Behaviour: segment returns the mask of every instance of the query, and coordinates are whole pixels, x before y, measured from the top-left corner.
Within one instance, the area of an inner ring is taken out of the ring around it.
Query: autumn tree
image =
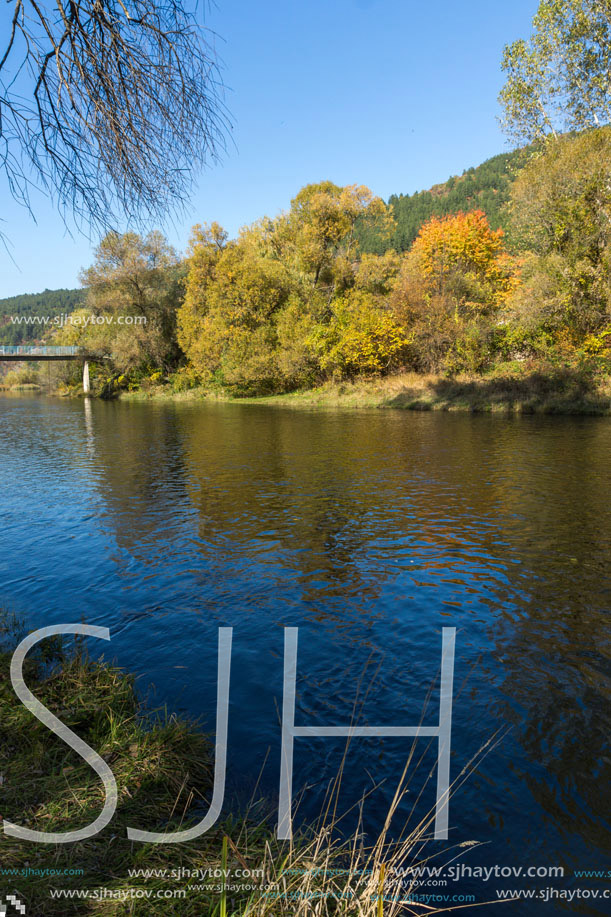
[[[409,253],[404,260],[390,301],[397,319],[412,332],[416,357],[416,368],[431,370],[447,365],[448,356],[456,353],[469,341],[468,347],[473,351],[464,368],[480,369],[490,357],[488,338],[499,311],[505,306],[518,282],[518,265],[505,249],[503,230],[492,231],[482,210],[430,219],[421,229]]]
[[[611,313],[611,126],[572,137],[560,138],[541,155],[533,159],[516,181],[512,190],[512,234],[522,248],[531,253],[524,266],[524,284],[513,299],[519,319],[530,326],[542,324],[556,334],[565,334],[573,344],[578,344],[587,335],[609,324]]]
[[[214,282],[216,264],[221,253],[227,244],[228,234],[216,221],[211,224],[198,224],[193,227],[188,250],[188,271],[186,279],[184,300],[177,314],[177,332],[179,344],[195,368],[203,369],[205,359],[200,347],[205,345],[203,323],[208,311],[207,297],[209,286]]]
[[[118,371],[126,372],[140,368],[167,371],[176,365],[180,357],[176,336],[176,313],[183,296],[181,260],[159,231],[142,236],[132,232],[123,234],[112,232],[106,235],[95,250],[93,264],[81,272],[81,281],[87,290],[85,311],[74,316],[73,327],[78,338],[74,342],[101,356],[110,357]],[[90,321],[78,320],[81,314],[90,317]]]
[[[429,296],[445,297],[452,305],[453,311],[459,313],[492,311],[503,305],[512,289],[514,281],[514,262],[505,250],[503,230],[492,231],[483,211],[472,211],[429,220],[421,229],[412,247],[408,261],[410,268],[420,272]]]
[[[508,77],[499,97],[504,110],[504,125],[509,134],[519,141],[530,141],[565,131],[605,125],[611,118],[611,0],[541,0],[533,22],[533,33],[529,41],[521,39],[505,47],[502,66]]]
[[[362,342],[361,352],[378,347],[378,357],[363,366],[363,371],[385,371],[391,358],[379,346],[386,320],[380,294],[389,289],[398,269],[398,258],[390,253],[379,259],[372,255],[361,261],[355,227],[359,219],[391,224],[386,206],[366,188],[354,186],[342,188],[328,181],[303,188],[291,203],[290,211],[273,218],[263,218],[241,232],[237,240],[228,242],[219,227],[196,227],[191,245],[185,300],[178,317],[180,343],[203,381],[216,383],[239,393],[280,391],[320,381],[327,375],[354,371],[355,359],[326,359],[327,352],[339,346],[341,340]],[[351,299],[351,289],[360,290],[360,298]],[[373,319],[377,308],[379,321]]]
[[[387,250],[384,254],[378,255],[367,253],[362,254],[355,271],[354,282],[356,289],[363,290],[374,294],[387,295],[394,286],[401,264],[401,257],[393,250]]]
[[[238,239],[228,243],[222,230],[215,224],[209,228],[197,227],[191,242],[185,301],[180,310],[178,322],[180,344],[204,382],[216,382],[239,393],[258,391],[273,391],[276,387],[275,336],[275,317],[289,295],[290,283],[285,267],[280,259],[261,253],[268,250],[258,228],[243,230]]]
[[[380,232],[391,232],[395,224],[384,202],[364,186],[351,186],[341,187],[327,181],[305,186],[292,201],[287,224],[287,239],[291,242],[297,263],[303,272],[311,277],[312,286],[325,285],[335,289],[351,285],[353,261],[357,258],[359,248],[356,231],[357,223],[374,223]]]
[[[390,311],[384,298],[363,290],[353,289],[345,293],[333,303],[333,321],[327,325],[320,361],[321,369],[333,378],[352,378],[359,375],[383,375],[400,368],[412,359],[411,348],[411,336]]]

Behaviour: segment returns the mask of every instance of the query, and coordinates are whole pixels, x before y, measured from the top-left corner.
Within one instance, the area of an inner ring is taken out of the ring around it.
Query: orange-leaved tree
[[[493,309],[502,306],[514,287],[517,280],[516,263],[505,250],[503,229],[491,230],[484,211],[477,210],[440,217],[433,217],[423,225],[412,247],[411,255],[422,275],[429,293],[433,295],[449,295],[456,300],[456,307],[476,307],[478,311]]]
[[[499,314],[519,281],[519,262],[506,251],[503,230],[491,230],[485,214],[480,209],[431,219],[423,225],[410,251],[405,257],[391,301],[396,316],[414,335],[417,368],[434,369],[449,366],[481,370],[488,357],[490,338],[500,318]],[[468,340],[471,355],[465,360],[455,360],[456,353],[464,351],[463,340]]]

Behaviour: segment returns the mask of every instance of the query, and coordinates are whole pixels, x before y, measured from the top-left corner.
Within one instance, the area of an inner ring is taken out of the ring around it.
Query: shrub
[[[353,291],[337,301],[333,306],[334,320],[330,325],[326,341],[326,349],[320,360],[321,368],[335,376],[351,377],[360,373],[371,374],[383,374],[403,364],[408,357],[411,340],[391,314],[374,295],[359,291]]]
[[[201,378],[193,367],[189,365],[179,368],[170,378],[170,382],[175,392],[182,392],[190,390],[201,384]]]

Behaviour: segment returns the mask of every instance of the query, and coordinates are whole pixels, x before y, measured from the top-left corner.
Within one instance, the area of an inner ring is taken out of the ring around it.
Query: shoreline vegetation
[[[77,346],[90,355],[91,394],[104,398],[210,398],[306,407],[363,407],[484,412],[609,415],[611,411],[611,126],[555,137],[516,153],[516,173],[503,177],[503,205],[492,212],[507,228],[494,228],[481,208],[428,216],[405,237],[398,232],[396,210],[363,186],[339,186],[327,181],[302,187],[286,212],[256,221],[232,239],[217,222],[194,226],[186,258],[173,249],[161,232],[106,234],[95,250],[93,264],[81,273],[85,299],[56,326],[51,315],[45,341]],[[64,394],[81,393],[81,365],[57,363],[38,371],[31,364],[5,373],[0,388],[36,386]],[[469,175],[457,184],[466,202],[477,208],[479,197],[467,194]]]
[[[70,649],[56,637],[36,646],[24,661],[25,682],[36,697],[110,764],[118,786],[118,804],[112,822],[96,836],[80,842],[51,846],[31,843],[0,833],[0,860],[8,894],[15,894],[38,917],[66,917],[86,914],[159,916],[176,913],[184,917],[330,917],[341,913],[364,917],[396,917],[408,903],[412,914],[428,913],[432,908],[413,900],[418,880],[405,878],[404,867],[431,861],[422,848],[433,827],[434,809],[417,823],[395,826],[399,807],[408,790],[407,766],[378,837],[366,847],[361,826],[352,838],[342,839],[337,808],[342,769],[330,786],[320,821],[295,831],[293,842],[276,840],[273,806],[265,799],[253,799],[244,815],[228,816],[196,840],[178,844],[131,843],[126,836],[126,826],[161,832],[180,830],[198,822],[207,809],[214,765],[213,743],[197,723],[148,709],[138,698],[133,677],[107,661],[92,661],[79,641]],[[21,623],[0,609],[0,769],[4,820],[45,832],[66,832],[93,822],[104,804],[104,790],[94,770],[19,703],[9,680],[10,659],[21,632]],[[451,862],[461,853],[455,846],[436,854]],[[485,747],[473,758],[469,772],[486,751]],[[392,843],[388,832],[392,820],[395,832]],[[467,778],[463,772],[451,792]]]
[[[137,402],[153,401],[157,402],[200,403],[213,401],[249,405],[268,405],[276,407],[320,409],[387,409],[421,411],[582,416],[611,416],[611,377],[590,375],[567,366],[552,371],[540,369],[499,372],[486,376],[463,374],[453,377],[432,374],[400,373],[385,377],[328,382],[314,388],[273,395],[236,397],[221,390],[199,386],[178,392],[170,384],[146,383],[132,390],[117,392],[116,397],[121,400]],[[46,393],[44,387],[34,383],[25,383],[8,386],[0,383],[0,393]],[[83,392],[74,387],[62,387],[50,393],[66,397],[83,397]]]
[[[454,378],[413,373],[404,373],[386,377],[326,383],[316,388],[275,395],[252,397],[232,397],[222,392],[201,388],[176,393],[171,387],[157,385],[120,394],[121,400],[142,401],[201,402],[213,400],[235,403],[297,408],[360,408],[483,413],[611,416],[611,378],[592,379],[566,368],[552,373],[539,370],[522,373],[515,372],[484,377],[466,374]]]
[[[217,222],[194,226],[186,257],[174,250],[162,233],[107,233],[95,250],[93,264],[81,273],[85,301],[56,325],[49,314],[45,341],[79,347],[90,356],[91,393],[99,397],[209,397],[298,406],[387,408],[514,413],[609,414],[611,380],[611,126],[555,137],[522,150],[510,183],[504,175],[503,204],[495,215],[507,228],[493,228],[476,195],[468,193],[468,173],[457,186],[471,209],[429,216],[406,237],[398,233],[397,211],[363,186],[339,186],[327,180],[301,188],[286,211],[245,226],[233,240]],[[67,394],[81,392],[82,366],[56,363],[37,373],[32,364],[6,373],[0,385],[12,387],[32,385]]]

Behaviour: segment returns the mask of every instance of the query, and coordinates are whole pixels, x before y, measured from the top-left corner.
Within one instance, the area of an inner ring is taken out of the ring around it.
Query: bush
[[[488,327],[472,323],[465,326],[451,346],[444,360],[444,368],[447,374],[452,376],[463,372],[481,374],[491,367],[493,360],[493,353],[492,342],[493,332]]]
[[[197,387],[201,384],[201,379],[192,365],[180,367],[169,379],[171,385],[173,390],[178,393],[190,390]]]
[[[385,309],[380,299],[369,293],[358,291],[352,291],[333,305],[334,321],[330,326],[326,340],[326,348],[320,359],[321,368],[337,377],[352,377],[358,374],[384,374],[402,365],[409,357],[411,340],[389,311]]]
[[[2,382],[3,387],[9,388],[15,388],[24,386],[37,385],[39,382],[39,371],[27,366],[16,370],[11,370],[3,377]]]

